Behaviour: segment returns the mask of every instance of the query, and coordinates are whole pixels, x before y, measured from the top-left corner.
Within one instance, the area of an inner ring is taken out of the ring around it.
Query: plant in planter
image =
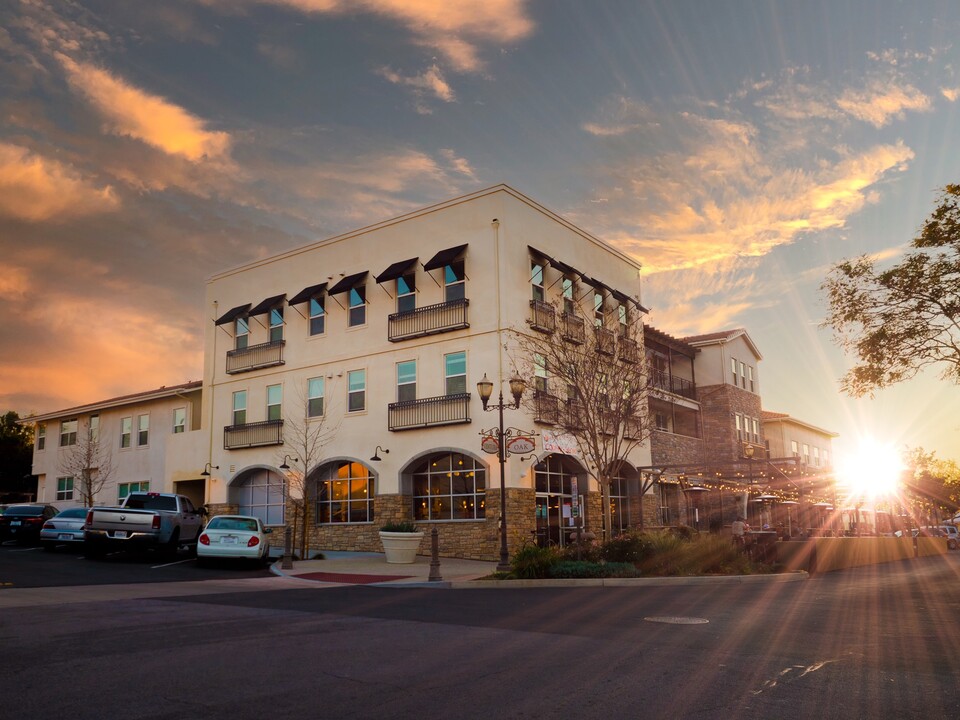
[[[379,534],[384,550],[387,563],[396,564],[412,564],[415,560],[424,533],[411,521],[389,522],[381,527]]]

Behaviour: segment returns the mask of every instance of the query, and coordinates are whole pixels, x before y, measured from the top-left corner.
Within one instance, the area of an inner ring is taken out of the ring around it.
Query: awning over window
[[[368,274],[368,270],[344,277],[332,287],[328,291],[328,295],[333,296],[347,291],[355,287],[365,280]]]
[[[418,258],[416,257],[409,259],[394,263],[385,270],[376,276],[375,280],[378,284],[392,280],[402,276],[417,262]]]
[[[531,246],[527,246],[529,250],[545,259],[551,267],[553,267],[563,273],[583,277],[583,273],[575,268],[567,264],[555,259],[549,255]]]
[[[288,305],[292,306],[306,301],[323,294],[327,286],[327,282],[309,286],[303,289],[288,301]]]
[[[444,267],[452,262],[460,256],[467,248],[469,244],[464,244],[440,251],[429,261],[424,265],[424,269],[428,271]]]
[[[247,312],[252,305],[249,303],[232,308],[214,322],[217,326],[229,323],[236,319],[238,317],[247,314]]]
[[[252,317],[258,315],[266,313],[281,303],[286,297],[286,293],[275,296],[269,297],[257,305],[249,311],[248,315]]]

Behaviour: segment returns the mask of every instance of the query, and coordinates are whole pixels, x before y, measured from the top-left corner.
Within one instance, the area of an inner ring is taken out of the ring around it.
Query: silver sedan
[[[82,544],[84,540],[84,525],[88,509],[84,507],[75,507],[66,509],[44,523],[40,532],[40,541],[44,550],[51,551],[62,545],[69,545],[77,543]]]

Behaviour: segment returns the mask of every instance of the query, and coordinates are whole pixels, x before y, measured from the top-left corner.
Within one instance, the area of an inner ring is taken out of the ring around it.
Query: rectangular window
[[[237,391],[233,393],[233,410],[232,425],[242,425],[246,424],[247,392],[245,391]]]
[[[148,492],[150,484],[149,482],[132,482],[130,483],[120,483],[118,486],[118,502],[122,502],[130,493]]]
[[[278,384],[276,385],[267,386],[266,391],[266,417],[269,422],[282,419],[282,386]]]
[[[759,421],[756,417],[751,419],[753,440],[755,443],[759,443],[760,430]]]
[[[575,283],[573,279],[564,277],[562,281],[563,310],[568,314],[574,314],[575,304],[574,293],[575,295]]]
[[[741,362],[739,363],[740,373],[740,386],[746,389],[745,365],[745,363]]]
[[[736,386],[738,384],[737,365],[737,360],[731,357],[731,359],[732,384]]]
[[[145,446],[148,444],[149,430],[149,414],[138,415],[138,446]]]
[[[61,477],[57,478],[57,483],[56,500],[59,501],[72,500],[74,491],[74,478],[70,476],[68,477]]]
[[[545,356],[536,352],[534,355],[534,378],[535,390],[545,394],[548,392],[547,371],[547,364]]]
[[[88,428],[88,438],[91,442],[95,443],[99,441],[100,425],[100,420],[99,415],[91,415]]]
[[[629,315],[627,305],[618,305],[618,318],[620,334],[622,337],[627,335],[627,332],[629,320]]]
[[[324,415],[325,380],[322,376],[317,378],[312,378],[308,380],[307,401],[307,417],[319,417]]]
[[[822,457],[823,465],[825,466],[829,466],[829,455],[827,450],[822,451]]]
[[[669,427],[668,418],[666,414],[662,412],[655,412],[655,429],[663,431],[668,431]]]
[[[173,414],[173,433],[176,434],[184,433],[186,425],[186,408],[175,408]]]
[[[396,279],[396,305],[398,313],[412,312],[416,307],[416,300],[415,273],[411,272]]]
[[[348,371],[348,412],[357,412],[365,410],[365,395],[366,389],[365,370]]]
[[[366,321],[366,311],[365,286],[361,285],[350,289],[349,294],[349,326],[352,327],[364,325]]]
[[[39,424],[36,428],[36,438],[35,445],[37,451],[41,451],[45,449],[46,433],[46,425]]]
[[[791,452],[794,458],[799,458],[800,456],[798,442],[794,440],[795,441],[791,441]]]
[[[462,394],[467,392],[466,387],[466,352],[459,352],[444,355],[445,381],[445,395],[451,395]]]
[[[78,422],[75,418],[70,420],[61,421],[60,436],[60,447],[74,446],[77,442],[77,432]]]
[[[247,318],[240,317],[235,320],[235,349],[240,350],[244,349],[248,347],[249,329]]]
[[[319,297],[311,298],[309,304],[309,331],[311,336],[320,335],[325,332],[325,316],[324,297]]]
[[[603,327],[605,322],[604,311],[604,297],[602,292],[594,291],[594,323],[596,327]]]
[[[755,391],[753,368],[752,366],[748,366],[748,372],[749,390],[754,393]]]
[[[396,364],[397,374],[397,402],[411,401],[416,399],[416,376],[417,374],[416,361],[405,361]]]
[[[743,417],[739,414],[735,414],[735,418],[736,434],[738,441],[744,441],[743,430]]]
[[[531,276],[532,296],[533,300],[541,301],[545,301],[544,274],[544,264],[538,260],[531,260]]]
[[[802,460],[804,464],[809,464],[810,460],[810,452],[808,444],[804,443],[802,447],[803,453]]]
[[[465,266],[463,260],[458,260],[444,267],[444,281],[445,301],[450,302],[465,299]]]
[[[283,338],[283,307],[281,306],[270,310],[269,317],[269,339],[271,343],[281,342]]]
[[[816,445],[813,449],[814,466],[819,467],[820,465],[820,449]]]
[[[120,448],[130,448],[132,441],[132,417],[125,417],[121,419]]]

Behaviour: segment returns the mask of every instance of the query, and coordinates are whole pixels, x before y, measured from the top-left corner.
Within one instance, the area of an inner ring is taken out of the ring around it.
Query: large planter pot
[[[379,535],[384,549],[387,563],[398,564],[410,564],[414,563],[424,533],[420,531],[416,532],[392,532],[380,531]]]

